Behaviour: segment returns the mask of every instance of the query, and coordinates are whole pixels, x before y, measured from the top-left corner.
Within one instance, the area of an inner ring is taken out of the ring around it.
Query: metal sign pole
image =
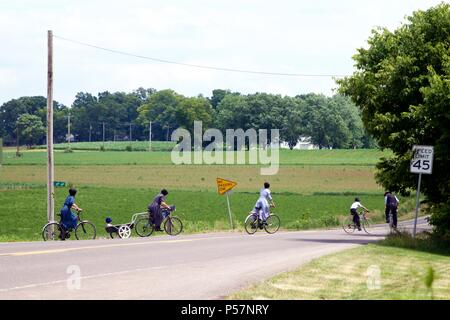
[[[230,221],[231,229],[234,229],[232,220],[232,216],[231,211],[229,199],[229,192],[226,192],[227,202],[229,215]]]
[[[420,199],[420,193],[421,179],[422,173],[419,173],[418,184],[416,198],[416,205],[415,218],[414,225],[413,236],[415,239],[416,235],[416,232],[418,215],[420,208],[419,197]]]

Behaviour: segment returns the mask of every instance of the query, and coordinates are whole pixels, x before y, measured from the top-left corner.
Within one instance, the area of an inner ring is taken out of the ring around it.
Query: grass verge
[[[294,271],[282,274],[231,295],[228,299],[280,299],[335,300],[362,299],[366,300],[441,299],[450,299],[450,256],[448,248],[444,250],[442,245],[430,245],[431,240],[425,238],[413,243],[410,239],[397,236],[375,244],[371,244],[348,250],[316,259]],[[414,251],[411,247],[418,249]]]

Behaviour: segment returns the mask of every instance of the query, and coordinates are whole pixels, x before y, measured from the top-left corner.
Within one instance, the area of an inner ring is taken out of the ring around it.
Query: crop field
[[[135,151],[149,151],[149,142],[145,141],[107,141],[103,142],[74,142],[70,143],[70,148],[73,150],[85,150],[98,151],[102,149],[102,147],[104,151],[126,151],[128,147]],[[155,141],[151,143],[151,151],[168,151],[172,150],[175,145],[175,142]],[[69,147],[69,143],[61,143],[53,145],[55,150],[64,150]],[[46,145],[42,146],[38,146],[37,149],[46,149]]]
[[[104,219],[108,216],[112,218],[114,223],[124,223],[129,221],[133,213],[145,211],[148,204],[161,188],[169,189],[168,203],[177,205],[176,215],[181,217],[185,225],[185,232],[225,231],[230,229],[226,198],[217,194],[215,178],[219,177],[236,181],[238,184],[230,197],[231,207],[235,229],[242,229],[242,223],[259,196],[259,189],[264,181],[269,181],[277,207],[274,211],[282,218],[282,228],[290,230],[338,226],[342,216],[347,214],[349,207],[355,196],[359,196],[364,205],[371,209],[372,218],[380,222],[382,218],[383,205],[382,188],[373,180],[374,166],[379,158],[389,154],[378,150],[324,150],[300,151],[280,150],[280,170],[275,176],[260,176],[260,169],[264,165],[173,165],[170,159],[170,152],[124,152],[76,151],[72,153],[55,152],[55,180],[75,186],[79,191],[75,200],[84,210],[84,217],[94,222],[101,237],[107,236],[104,230]],[[10,148],[3,153],[3,164],[0,171],[0,241],[40,240],[40,229],[46,222],[46,150],[23,151],[22,157],[15,157],[15,150]],[[55,205],[57,213],[67,194],[67,188],[55,188]],[[405,214],[412,202],[409,198],[400,200],[409,204],[400,209]]]
[[[377,150],[309,150],[302,151],[281,149],[280,152],[280,165],[300,166],[305,165],[325,165],[348,166],[373,166],[378,162],[379,158],[389,156],[390,152],[384,152]],[[164,152],[160,151],[150,152],[109,152],[111,151],[100,152],[76,151],[72,153],[66,153],[61,150],[55,153],[55,165],[154,165],[158,164],[165,165],[171,165],[171,152]],[[35,150],[25,151],[21,157],[16,157],[14,148],[5,148],[3,156],[3,164],[8,165],[46,165],[46,152],[42,150]],[[246,158],[248,164],[248,152],[243,152]],[[224,159],[227,154],[224,152]],[[234,152],[235,157],[238,152]],[[226,164],[226,160],[222,161]]]

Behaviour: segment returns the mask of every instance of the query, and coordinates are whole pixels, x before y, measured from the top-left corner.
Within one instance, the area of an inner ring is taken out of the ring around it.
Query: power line
[[[185,63],[163,59],[145,56],[103,47],[59,36],[53,35],[54,37],[65,41],[74,43],[80,45],[97,49],[113,53],[142,59],[149,60],[161,63],[171,64],[185,66],[189,67],[198,68],[221,71],[242,73],[257,74],[275,76],[305,77],[330,77],[341,78],[349,75],[329,74],[312,74],[290,73],[272,72],[251,70],[228,68],[211,66],[192,64]]]

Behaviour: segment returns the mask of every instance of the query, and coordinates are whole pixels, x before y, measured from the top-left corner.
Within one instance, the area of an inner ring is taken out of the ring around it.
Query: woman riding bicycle
[[[259,215],[259,219],[263,222],[263,225],[268,217],[269,217],[270,213],[270,207],[275,207],[275,205],[272,198],[270,189],[270,184],[267,182],[264,183],[264,189],[263,187],[260,191],[260,196],[255,205],[254,210]]]
[[[81,211],[82,210],[75,202],[75,196],[77,192],[77,190],[73,188],[69,188],[69,195],[65,200],[64,204],[60,212],[61,214],[61,221],[64,226],[66,230],[75,229],[77,225],[78,217],[70,210],[73,209],[77,211]]]
[[[163,231],[160,226],[164,218],[162,215],[162,209],[167,209],[171,210],[171,208],[167,203],[166,205],[165,198],[168,194],[168,190],[164,189],[153,199],[152,203],[150,203],[148,207],[148,211],[151,215],[153,218],[153,222],[155,225],[155,230],[158,231]]]

